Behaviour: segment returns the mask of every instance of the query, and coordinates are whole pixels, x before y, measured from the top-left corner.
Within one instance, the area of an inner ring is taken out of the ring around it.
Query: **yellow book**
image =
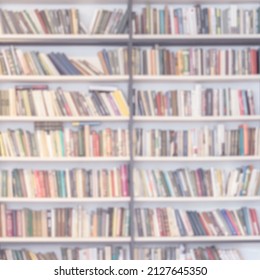
[[[117,91],[112,92],[112,96],[118,105],[118,107],[120,111],[120,113],[124,116],[129,116],[129,108],[125,99],[121,91],[119,90],[115,90]]]
[[[28,91],[26,90],[22,90],[22,97],[24,102],[25,110],[25,115],[29,116],[33,115],[32,114],[30,107],[29,98]]]
[[[7,156],[4,145],[3,140],[3,136],[1,132],[0,134],[0,156],[4,157]]]

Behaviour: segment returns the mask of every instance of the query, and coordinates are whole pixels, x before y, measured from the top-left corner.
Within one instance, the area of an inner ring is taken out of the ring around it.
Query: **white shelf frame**
[[[85,162],[126,162],[130,160],[129,157],[61,157],[57,158],[51,157],[0,157],[0,162],[72,162],[76,163]]]
[[[193,116],[182,117],[174,116],[137,116],[133,117],[134,121],[139,123],[146,122],[172,122],[176,123],[183,122],[246,122],[251,122],[260,121],[260,115],[251,115],[247,116],[197,116],[199,117]],[[120,122],[129,122],[129,116],[71,116],[73,117],[67,116],[50,117],[46,116],[44,117],[34,116],[0,116],[0,122],[61,122]]]
[[[29,203],[33,204],[34,203],[119,203],[130,202],[130,197],[113,197],[85,198],[29,198],[25,197],[23,198],[13,197],[15,198],[7,197],[0,197],[0,203]]]
[[[198,242],[202,243],[211,242],[259,242],[260,240],[260,236],[201,236],[185,237],[187,236],[179,237],[167,237],[164,236],[160,237],[137,237],[135,238],[135,242],[142,243],[157,243],[178,242],[182,243],[189,242],[194,242],[194,243]]]
[[[0,244],[9,243],[39,243],[129,243],[130,241],[130,237],[91,237],[83,238],[63,237],[13,237],[0,237]]]

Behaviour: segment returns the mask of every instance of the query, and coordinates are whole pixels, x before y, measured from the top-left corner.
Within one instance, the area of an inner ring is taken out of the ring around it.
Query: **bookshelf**
[[[129,164],[129,177],[130,197],[74,198],[0,198],[0,202],[20,206],[29,204],[33,206],[58,206],[64,204],[74,205],[81,204],[93,206],[106,204],[111,205],[116,204],[129,205],[131,215],[131,237],[85,238],[15,238],[0,238],[0,243],[6,245],[32,244],[39,247],[43,244],[49,244],[61,246],[63,244],[108,244],[112,243],[128,245],[132,257],[134,248],[140,244],[148,244],[157,245],[163,243],[169,244],[173,243],[218,244],[224,243],[236,246],[240,244],[259,244],[260,236],[226,236],[164,237],[134,237],[133,214],[135,207],[140,204],[159,205],[166,203],[170,203],[184,206],[199,203],[202,210],[204,205],[213,203],[220,207],[236,204],[241,205],[258,205],[260,197],[144,197],[134,197],[133,188],[134,181],[132,171],[135,166],[148,164],[156,168],[158,163],[168,166],[172,164],[182,167],[191,164],[196,165],[222,164],[226,165],[253,164],[259,168],[260,156],[196,157],[135,157],[130,143],[130,157],[89,157],[53,158],[31,157],[22,158],[16,157],[0,158],[0,162],[4,165],[13,165],[40,166],[49,165],[53,168],[57,167],[57,163],[70,166],[102,164],[106,166],[125,162]],[[157,44],[165,46],[256,46],[260,44],[260,34],[240,35],[147,35],[132,34],[131,26],[128,34],[85,35],[37,35],[0,35],[0,46],[16,45],[36,47],[47,46],[62,47],[67,46],[74,48],[81,46],[87,46],[91,48],[107,46],[127,46],[130,57],[134,46],[145,47]],[[0,76],[0,83],[5,84],[27,83],[67,84],[74,84],[83,87],[87,84],[125,84],[128,90],[130,101],[132,89],[136,86],[155,85],[165,87],[165,84],[178,85],[199,83],[204,84],[239,84],[260,86],[260,75],[212,76],[181,76],[133,75],[130,63],[128,63],[129,75],[120,76],[116,75],[110,76],[106,75],[96,76]],[[98,122],[116,125],[128,125],[130,140],[136,124],[155,124],[164,126],[173,125],[186,126],[209,123],[255,123],[260,124],[260,115],[244,116],[165,117],[159,116],[148,117],[144,116],[133,116],[132,102],[130,102],[130,117],[119,116],[81,117],[36,117],[16,116],[0,117],[0,124],[24,123],[43,122],[61,122],[65,123],[82,122]],[[147,3],[156,4],[161,4],[160,0],[130,0],[126,1],[112,0],[108,2],[104,0],[77,0],[72,3],[84,8],[88,5],[111,4],[127,4],[130,12],[137,5],[143,5]],[[165,0],[163,3],[187,5],[204,4],[213,5],[213,1],[201,0]],[[17,4],[36,5],[34,0],[12,0],[8,1],[0,0],[0,4],[15,6]],[[70,4],[68,0],[47,0],[43,2],[49,7]],[[243,0],[229,0],[228,3],[244,4]],[[259,4],[259,0],[250,0],[250,4]],[[220,0],[217,4],[226,4],[225,0]]]

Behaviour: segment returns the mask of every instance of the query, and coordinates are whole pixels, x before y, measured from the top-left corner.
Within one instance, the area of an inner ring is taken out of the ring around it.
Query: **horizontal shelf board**
[[[108,4],[106,5],[115,4],[127,4],[127,1],[117,0],[112,0],[108,2],[107,0],[74,0],[73,2],[70,0],[44,0],[36,2],[35,0],[9,0],[8,2],[5,0],[0,0],[0,3],[3,4],[33,4],[37,5],[48,4],[48,5],[55,4],[65,5],[66,4],[73,5],[75,8],[75,5],[80,4]]]
[[[81,157],[62,157],[64,158],[42,157],[0,157],[0,162],[116,162],[114,161],[119,162],[129,161],[129,157]]]
[[[132,77],[134,82],[154,82],[158,83],[163,82],[174,82],[178,83],[189,82],[255,82],[260,82],[260,75],[244,75],[222,76],[188,76],[158,75],[136,75]],[[128,82],[130,76],[126,75],[113,75],[91,76],[29,76],[5,76],[1,75],[0,78],[0,82],[46,82],[53,83],[60,82],[69,83],[102,82]]]
[[[45,116],[47,117],[29,116],[0,116],[0,122],[88,122],[92,121],[109,122],[125,122],[129,121],[129,117],[121,116],[88,116],[84,117],[80,116],[76,117],[68,117],[64,116],[58,117],[53,117]],[[134,121],[139,122],[199,122],[217,122],[222,121],[220,122],[253,121],[260,121],[260,116],[256,116],[217,116],[195,117],[183,117],[161,116],[139,116],[133,117]]]
[[[150,34],[133,34],[133,45],[152,45],[156,44],[163,45],[197,45],[195,46],[202,45],[238,45],[236,44],[243,45],[260,45],[260,34],[252,34],[248,35],[238,34],[209,35],[205,34],[191,35],[173,35],[175,34],[168,35],[160,34],[162,35]]]
[[[259,121],[260,119],[260,115],[255,115],[257,116],[192,116],[188,117],[168,116],[138,116],[134,117],[134,120],[138,122],[221,122],[226,122],[247,121]]]
[[[239,202],[259,202],[260,200],[260,196],[256,196],[250,197],[243,196],[241,197],[137,197],[135,198],[135,202],[140,202],[138,203],[146,202],[150,203],[151,202],[161,203],[168,202],[190,203],[195,202],[193,203],[200,202],[211,202]]]
[[[228,156],[226,157],[134,157],[135,162],[218,162],[239,161],[243,162],[244,161],[260,161],[260,156]],[[40,157],[0,157],[0,162],[111,162],[115,161],[120,162],[125,162],[131,159],[128,157],[88,157],[90,158],[82,157],[72,157],[68,158],[68,157],[61,158],[45,157],[46,158]]]
[[[91,116],[81,117],[83,116],[75,117],[68,117],[64,116],[60,117],[53,117],[45,116],[47,117],[29,116],[0,116],[0,122],[96,122],[94,121],[101,122],[127,122],[129,119],[129,117],[117,116],[105,116],[107,117],[101,116]]]
[[[7,197],[9,198],[4,197],[0,198],[0,202],[5,203],[113,203],[128,202],[130,201],[130,197],[118,197],[112,198],[114,197],[96,198],[16,198],[18,197],[13,198]]]
[[[133,81],[136,82],[150,82],[148,83],[155,82],[174,82],[178,83],[189,82],[251,82],[255,81],[256,82],[260,82],[260,75],[233,75],[227,76],[229,75],[223,76],[184,76],[162,75],[136,75],[134,76],[133,77]]]
[[[208,157],[136,157],[133,159],[137,162],[216,162],[239,161],[243,162],[244,161],[258,161],[260,160],[260,156],[233,156],[219,157],[215,157],[212,156]]]
[[[129,35],[125,34],[98,35],[78,34],[80,35],[66,34],[20,34],[21,35],[13,34],[0,34],[0,45],[13,44],[25,45],[28,44],[52,45],[93,45],[104,44],[119,45],[121,44],[126,45],[128,42]]]
[[[128,237],[96,237],[82,238],[62,237],[47,238],[41,237],[23,237],[25,238],[19,237],[0,237],[0,244],[3,243],[96,243],[126,243],[130,242],[130,238]]]
[[[118,75],[113,75],[91,76],[69,76],[71,75],[65,76],[64,75],[58,76],[23,76],[25,75],[19,76],[5,76],[1,75],[0,78],[0,82],[45,82],[54,83],[58,82],[69,83],[74,82],[78,83],[93,82],[127,82],[128,80],[128,76],[126,75],[116,76]]]
[[[227,4],[238,3],[245,4],[245,1],[243,0],[227,0],[229,1],[223,0],[200,0],[164,0],[163,3],[164,4],[174,4],[172,5],[181,4],[195,5],[198,4],[210,4],[208,5],[217,4]],[[162,4],[161,0],[133,0],[133,3],[136,4],[148,4],[146,3],[155,4]],[[246,4],[255,3],[259,3],[259,0],[250,0],[246,2]],[[12,0],[10,1],[14,1],[16,0]]]
[[[128,122],[130,117],[120,116],[88,116],[84,117],[80,116],[76,117],[68,117],[64,116],[60,117],[53,117],[45,116],[47,117],[29,116],[0,116],[0,122],[60,122],[88,122],[92,121],[103,122]],[[133,117],[135,122],[177,122],[175,123],[182,122],[235,122],[248,121],[260,121],[260,116],[217,116],[195,117],[183,117],[161,116],[139,116]]]
[[[260,241],[260,236],[198,236],[188,237],[184,236],[186,237],[139,237],[135,238],[135,242],[141,242],[143,243],[148,242],[152,243],[154,242],[158,243],[165,242],[239,242]]]

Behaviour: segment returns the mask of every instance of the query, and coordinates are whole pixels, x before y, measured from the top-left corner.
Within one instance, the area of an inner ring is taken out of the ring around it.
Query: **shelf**
[[[137,162],[228,162],[232,161],[236,162],[236,161],[240,162],[249,161],[260,161],[260,156],[231,156],[219,157],[215,156],[203,157],[142,157],[138,156],[133,159]]]
[[[47,238],[41,237],[23,237],[25,238],[19,237],[7,237],[1,238],[0,236],[0,244],[7,243],[126,243],[130,242],[130,238],[128,237],[96,237],[82,238],[62,237],[56,237],[52,238],[52,237]]]
[[[129,157],[69,157],[63,157],[58,158],[46,157],[0,157],[0,162],[75,162],[73,163],[88,162],[125,162],[129,161]]]
[[[260,82],[260,75],[233,75],[227,76],[229,75],[223,76],[183,76],[163,75],[159,76],[159,75],[138,75],[133,76],[133,81],[136,82],[141,83],[145,82],[154,83],[166,82],[183,83],[183,82],[188,83],[201,82],[199,83],[215,82],[219,83],[220,82]]]
[[[240,162],[249,161],[260,161],[260,156],[238,156],[216,157],[212,157],[214,156],[208,157],[143,157],[137,156],[139,157],[134,157],[134,161],[139,162],[223,162],[236,161]],[[62,158],[42,157],[1,157],[0,162],[79,162],[125,162],[130,161],[130,157],[88,157],[90,158],[82,157],[69,157],[71,158],[66,157]]]
[[[80,34],[76,35],[70,34],[0,34],[0,45],[8,45],[12,44],[19,45],[123,45],[127,45],[129,41],[129,34]],[[190,35],[158,34],[133,34],[133,45],[143,46],[156,44],[163,45],[179,46],[183,45],[198,46],[212,45],[216,46],[229,45],[260,45],[260,34],[252,34],[248,35],[232,34],[214,35],[206,34]]]
[[[143,82],[163,83],[167,82],[182,83],[191,83],[198,82],[202,83],[211,82],[260,82],[260,75],[241,75],[219,76],[189,76],[157,75],[137,75],[133,77],[133,81],[138,83]],[[69,83],[76,83],[97,82],[101,83],[110,82],[128,82],[129,76],[127,75],[113,75],[91,76],[29,76],[5,76],[1,75],[0,78],[0,82],[43,82],[54,83],[58,82]]]
[[[244,202],[260,202],[260,196],[255,196],[249,197],[245,196],[242,196],[238,197],[136,197],[133,201],[140,203],[148,203],[152,202],[161,203],[169,202],[176,203],[210,203],[215,202],[220,203],[229,202],[227,203]]]
[[[179,122],[233,122],[256,121],[260,121],[260,115],[257,115],[253,116],[190,116],[186,117],[170,116],[137,116],[133,118],[136,122],[174,122],[178,123]]]
[[[72,76],[68,75],[68,76],[63,75],[59,76],[20,76],[14,76],[16,75],[10,76],[2,76],[4,75],[0,76],[0,82],[43,82],[54,83],[58,82],[67,83],[75,83],[97,82],[101,83],[106,82],[127,82],[128,80],[128,76],[126,75],[116,76],[118,75],[113,75],[91,76]]]
[[[162,35],[138,34],[133,34],[133,44],[138,46],[153,45],[157,44],[161,45],[182,46],[180,45],[198,46],[215,45],[213,46],[234,45],[256,45],[256,46],[260,44],[260,34],[254,34],[246,35],[234,34],[212,35],[205,34],[191,35],[173,35],[175,34],[166,35],[162,34]]]
[[[195,5],[198,4],[206,4],[210,5],[214,4],[218,5],[221,4],[232,4],[236,3],[245,4],[255,3],[259,4],[259,0],[250,0],[246,2],[244,1],[246,0],[227,0],[229,1],[223,0],[164,0],[163,3],[164,4],[174,4],[172,5],[181,4]],[[148,3],[153,4],[162,4],[161,0],[133,0],[133,4],[141,4],[143,5]],[[19,1],[17,0],[10,0],[13,1]],[[30,0],[26,0],[24,1],[28,1]],[[81,0],[83,1],[85,0]]]
[[[189,242],[236,242],[259,242],[260,240],[260,236],[207,236],[179,237],[166,237],[162,236],[164,237],[139,237],[135,238],[135,242],[143,243],[147,243],[147,242],[151,243],[156,242],[154,243],[173,242],[178,242],[182,243]]]
[[[23,34],[19,35],[15,34],[0,34],[0,45],[7,45],[11,44],[20,45],[32,45],[36,44],[43,45],[128,45],[129,35],[125,34],[97,35],[79,34],[81,35],[65,34]]]
[[[7,197],[9,198],[4,197],[0,198],[0,203],[51,203],[112,203],[129,202],[131,198],[127,197],[115,197],[89,198],[19,198],[15,197],[13,198]]]
[[[0,116],[0,122],[96,122],[128,122],[130,117],[124,116],[86,116],[66,117],[68,116],[55,117],[43,116],[45,117],[31,116]],[[174,123],[183,122],[247,122],[260,121],[260,114],[255,116],[215,116],[197,117],[189,116],[191,117],[154,116],[138,116],[132,118],[136,122],[176,122]]]
[[[30,116],[0,116],[0,122],[127,122],[129,119],[129,117],[121,116],[89,116],[81,117],[83,116],[73,117],[68,117],[64,116],[58,117],[52,117],[44,116],[46,117]]]
[[[46,4],[50,5],[54,4],[54,5],[58,4],[61,5],[65,5],[67,4],[71,6],[75,7],[75,5],[84,4],[94,4],[92,5],[101,4],[108,4],[106,5],[115,4],[127,4],[127,0],[112,0],[108,2],[107,0],[74,0],[73,2],[70,0],[47,0],[37,1],[37,2],[34,0],[9,0],[8,3],[9,4],[32,4],[39,5]],[[0,0],[0,3],[5,4],[8,2],[5,0]]]

